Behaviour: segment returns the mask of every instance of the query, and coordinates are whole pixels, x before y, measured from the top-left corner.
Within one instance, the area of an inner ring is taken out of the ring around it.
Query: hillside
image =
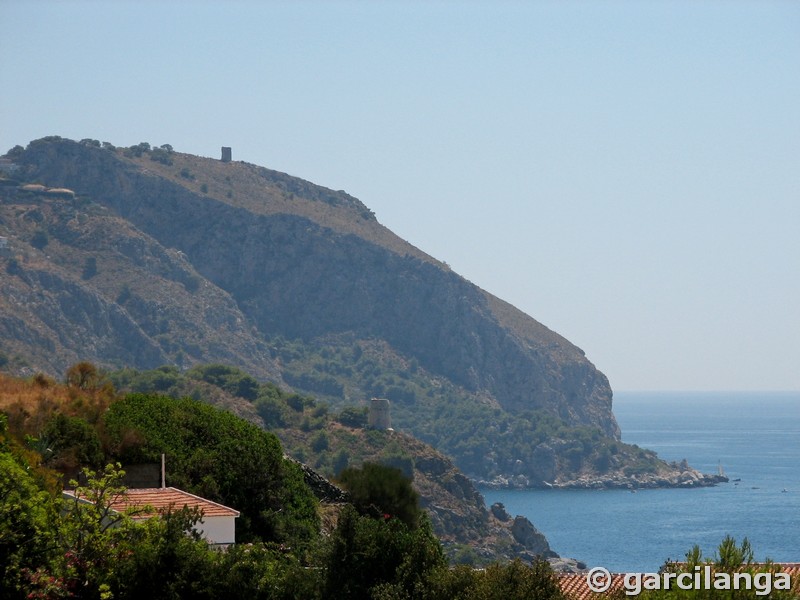
[[[127,471],[134,464],[139,486],[158,487],[160,466],[153,459],[166,452],[167,483],[243,509],[247,501],[233,489],[262,482],[263,475],[252,473],[226,490],[221,488],[222,470],[211,466],[208,458],[226,444],[218,430],[233,427],[252,434],[242,421],[207,409],[206,403],[242,416],[262,430],[264,423],[260,415],[277,408],[283,426],[270,430],[279,438],[285,450],[310,462],[315,468],[299,462],[307,482],[322,501],[323,530],[330,530],[348,495],[327,481],[347,467],[361,467],[366,463],[379,463],[398,468],[410,479],[436,535],[452,560],[484,564],[494,560],[531,559],[538,555],[558,559],[545,538],[523,517],[512,518],[501,511],[487,511],[483,497],[446,457],[429,446],[403,433],[372,430],[343,424],[314,400],[283,392],[271,384],[260,384],[239,370],[220,366],[199,367],[184,374],[165,368],[147,372],[120,371],[111,375],[111,379],[136,394],[119,393],[86,362],[71,368],[67,386],[40,376],[27,380],[0,375],[0,422],[4,417],[15,437],[26,440],[30,449],[42,452],[41,463],[63,475],[62,483],[77,476],[80,467],[93,467],[118,459]],[[281,466],[262,464],[255,471],[276,472]],[[252,402],[236,393],[248,389],[256,399]],[[238,469],[253,469],[253,465],[237,459]],[[240,446],[244,442],[241,431],[230,441]],[[562,559],[557,564],[563,569],[571,563]]]
[[[314,396],[337,408],[363,404],[374,395],[392,400],[393,425],[447,453],[464,472],[478,479],[522,486],[564,484],[595,475],[638,486],[638,475],[680,475],[654,458],[620,444],[609,382],[574,345],[528,316],[469,282],[380,225],[368,207],[351,196],[254,165],[201,158],[143,144],[125,149],[97,142],[44,138],[7,154],[15,169],[0,188],[0,236],[7,238],[0,308],[0,359],[11,372],[59,374],[75,360],[89,360],[108,368],[151,368],[165,364],[184,369],[211,362],[235,365],[260,378]]]

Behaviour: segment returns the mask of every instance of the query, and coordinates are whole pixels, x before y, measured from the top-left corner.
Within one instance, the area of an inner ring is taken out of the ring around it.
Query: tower
[[[368,417],[368,425],[370,428],[387,430],[391,428],[390,404],[388,399],[374,398],[371,400]]]

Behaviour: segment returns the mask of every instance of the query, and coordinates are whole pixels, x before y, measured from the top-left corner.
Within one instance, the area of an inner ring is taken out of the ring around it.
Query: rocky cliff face
[[[582,351],[542,325],[480,289],[381,227],[364,205],[349,196],[247,164],[228,163],[175,154],[170,165],[134,157],[65,140],[33,142],[16,160],[29,180],[74,190],[80,198],[89,199],[160,245],[185,258],[186,269],[233,302],[230,308],[264,336],[280,336],[310,340],[347,331],[359,338],[384,340],[399,352],[415,358],[425,368],[513,413],[539,407],[573,424],[596,427],[612,437],[620,434],[611,410],[611,392],[606,378],[586,359]],[[275,373],[262,358],[259,374]],[[207,310],[203,318],[217,313]]]
[[[110,215],[99,206],[77,206],[74,200],[0,187],[0,224],[9,249],[0,290],[0,338],[4,355],[18,354],[26,358],[32,369],[60,376],[72,363],[87,360],[111,367],[151,368],[170,363],[185,366],[207,362],[232,362],[244,364],[264,378],[280,379],[279,367],[270,359],[263,343],[229,294],[200,277],[179,250],[166,248],[121,218]]]

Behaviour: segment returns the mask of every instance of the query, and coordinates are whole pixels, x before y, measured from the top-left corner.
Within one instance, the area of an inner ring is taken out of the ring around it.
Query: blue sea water
[[[557,553],[617,572],[647,572],[656,570],[668,559],[682,559],[695,543],[710,556],[728,533],[738,540],[748,537],[759,561],[768,558],[781,562],[800,562],[800,392],[736,393],[732,392],[615,393],[614,411],[621,428],[623,441],[654,450],[666,461],[687,459],[690,465],[707,473],[716,473],[720,464],[729,478],[742,480],[710,488],[641,490],[636,493],[622,490],[481,490],[488,505],[502,501],[510,514],[527,516],[546,536]]]

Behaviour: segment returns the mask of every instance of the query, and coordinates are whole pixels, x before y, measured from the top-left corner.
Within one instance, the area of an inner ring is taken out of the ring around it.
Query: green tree
[[[118,565],[109,581],[109,586],[115,598],[162,600],[179,600],[183,598],[200,598],[235,597],[230,595],[217,596],[217,585],[219,557],[193,529],[201,515],[197,512],[184,508],[176,511],[169,511],[158,518],[151,518],[135,529],[130,553],[125,560]]]
[[[50,494],[40,489],[33,478],[28,466],[18,462],[11,453],[0,450],[0,586],[4,598],[25,598],[26,574],[33,572],[42,565],[48,565],[53,558],[56,536],[54,524],[57,514],[55,502]]]
[[[415,594],[424,588],[430,575],[446,564],[439,542],[431,532],[429,525],[425,522],[414,531],[398,519],[383,520],[362,516],[351,506],[347,506],[340,512],[338,526],[327,543],[323,562],[325,575],[324,597],[351,600],[371,598],[374,593]]]
[[[260,391],[260,384],[256,379],[238,368],[220,364],[213,364],[196,367],[187,372],[187,376],[193,379],[201,380],[219,387],[236,396],[252,401],[256,400]]]
[[[281,445],[275,436],[246,421],[227,412],[188,398],[178,399],[155,395],[131,394],[111,406],[105,415],[105,429],[119,459],[130,463],[159,461],[162,453],[167,455],[167,479],[169,484],[235,508],[242,513],[236,524],[237,540],[244,542],[258,540],[301,544],[314,538],[319,525],[315,498],[304,482],[302,473],[298,466],[284,459]]]
[[[510,563],[505,565],[495,563],[486,568],[471,595],[475,600],[559,600],[563,598],[558,582],[548,562],[541,560],[536,560],[529,567],[517,559]]]
[[[47,462],[51,467],[69,470],[83,465],[93,467],[97,467],[101,465],[104,459],[101,442],[96,429],[84,420],[77,417],[68,416],[62,413],[56,413],[46,424],[42,433],[42,439],[47,441]]]
[[[96,472],[85,467],[82,472],[87,484],[81,485],[75,480],[69,481],[74,490],[72,496],[65,504],[65,515],[60,531],[60,545],[65,550],[63,560],[55,573],[61,577],[67,590],[74,595],[99,598],[106,593],[113,578],[113,573],[129,556],[132,551],[131,540],[136,538],[134,530],[137,526],[132,518],[136,510],[115,511],[111,506],[127,489],[120,483],[125,473],[119,464],[109,464],[102,471]]]
[[[412,487],[410,479],[404,476],[400,469],[381,464],[365,463],[362,468],[347,468],[342,471],[338,478],[343,487],[351,494],[353,503],[361,513],[378,517],[397,518],[409,527],[413,528],[417,526],[421,512],[418,493]]]
[[[216,567],[216,578],[214,589],[216,598],[252,600],[313,600],[322,598],[322,585],[321,570],[316,568],[308,568],[299,561],[296,555],[284,547],[273,544],[255,544],[246,546],[238,545],[219,555]]]

